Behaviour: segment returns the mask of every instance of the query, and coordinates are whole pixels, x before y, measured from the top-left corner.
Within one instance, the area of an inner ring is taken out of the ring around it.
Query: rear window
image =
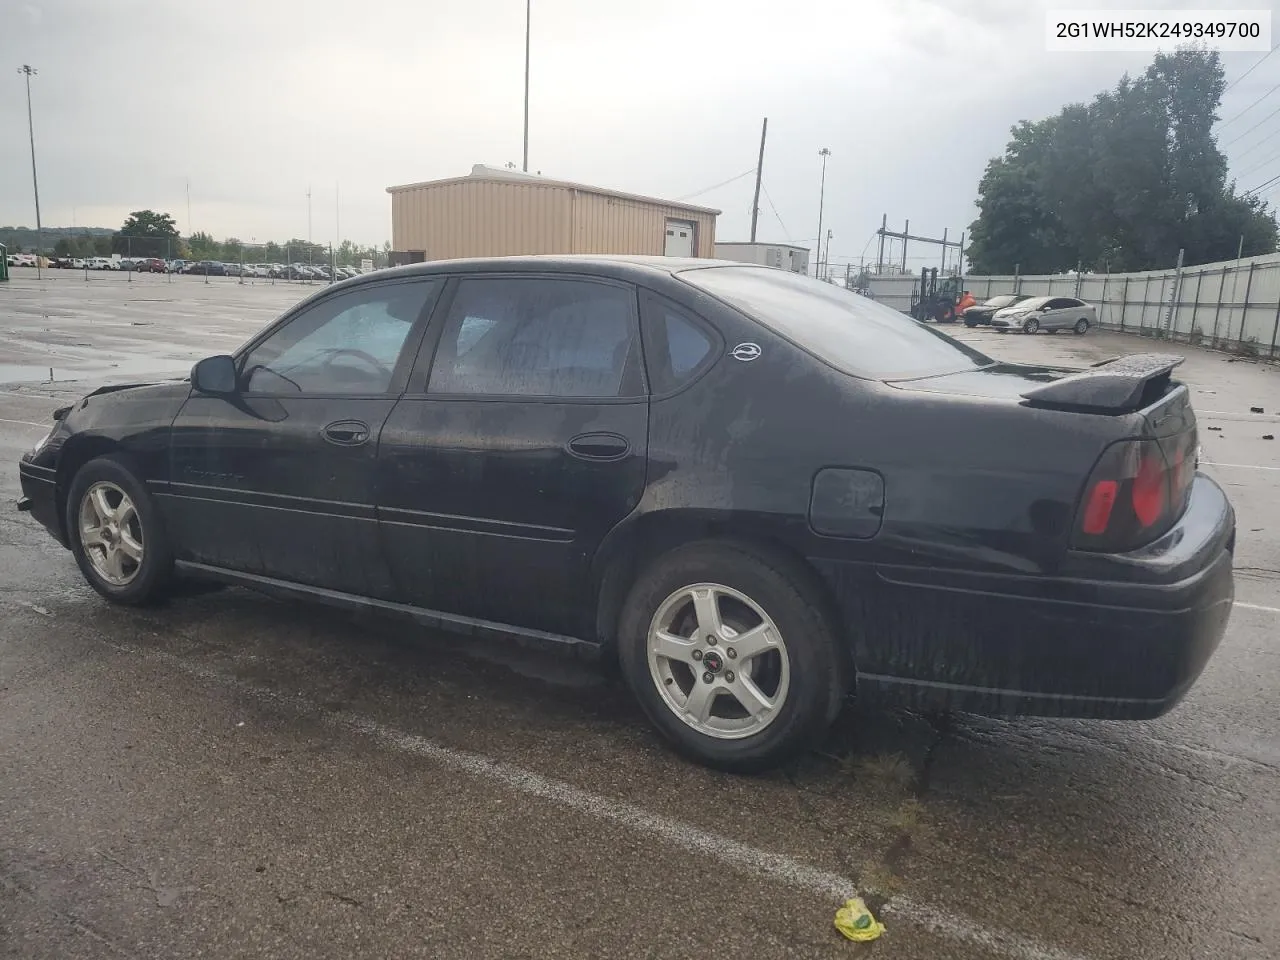
[[[983,354],[882,304],[830,284],[776,270],[747,267],[694,268],[678,273],[680,279],[732,305],[794,343],[845,373],[869,379],[903,379],[974,369],[994,362]]]

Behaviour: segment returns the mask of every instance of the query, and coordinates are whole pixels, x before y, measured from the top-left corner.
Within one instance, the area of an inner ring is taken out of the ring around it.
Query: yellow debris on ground
[[[879,938],[885,931],[884,925],[876,920],[861,898],[852,898],[836,911],[834,922],[836,927],[847,939],[854,941],[870,941]]]

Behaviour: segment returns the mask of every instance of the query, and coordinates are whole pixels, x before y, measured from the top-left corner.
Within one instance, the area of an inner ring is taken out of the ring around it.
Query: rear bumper
[[[19,475],[22,497],[18,505],[19,511],[27,512],[51,533],[57,541],[65,547],[67,543],[63,526],[59,516],[55,469],[36,465],[24,459],[19,461]]]
[[[1076,576],[1046,577],[902,567],[879,567],[861,586],[869,595],[855,603],[848,598],[853,572],[824,561],[819,566],[836,587],[853,639],[859,695],[923,709],[944,709],[996,715],[1033,715],[1145,719],[1170,710],[1195,682],[1225,632],[1233,597],[1234,515],[1221,489],[1206,477],[1197,478],[1188,512],[1164,538],[1140,552],[1118,556],[1074,555],[1066,565]]]

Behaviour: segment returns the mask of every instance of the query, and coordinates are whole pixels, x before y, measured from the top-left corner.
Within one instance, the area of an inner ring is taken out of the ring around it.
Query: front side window
[[[605,398],[639,395],[639,352],[635,342],[634,292],[618,286],[585,280],[550,278],[469,278],[460,280],[434,358],[427,390],[432,393]]]
[[[369,285],[323,300],[306,310],[252,349],[243,363],[241,379],[247,392],[262,394],[382,394],[389,389],[393,373],[410,330],[438,291],[441,281],[425,280],[405,283]]]

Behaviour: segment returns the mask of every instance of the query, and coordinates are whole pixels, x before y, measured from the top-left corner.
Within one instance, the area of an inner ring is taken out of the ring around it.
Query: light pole
[[[820,204],[817,237],[817,247],[815,265],[815,279],[819,276],[822,254],[822,226],[825,191],[825,172],[827,159],[831,154],[830,148],[822,147],[818,154],[822,160],[822,170],[820,188]]]
[[[523,162],[522,171],[528,173],[529,134],[529,96],[530,74],[530,39],[531,17],[531,0],[526,0],[526,28],[525,61],[524,110],[523,139]]]
[[[42,277],[41,258],[43,246],[42,231],[34,141],[30,85],[30,80],[33,75],[38,75],[38,71],[29,65],[25,64],[18,68],[17,73],[25,75],[28,112],[29,134],[32,163],[33,186],[36,216],[37,240],[36,262],[38,279]]]

